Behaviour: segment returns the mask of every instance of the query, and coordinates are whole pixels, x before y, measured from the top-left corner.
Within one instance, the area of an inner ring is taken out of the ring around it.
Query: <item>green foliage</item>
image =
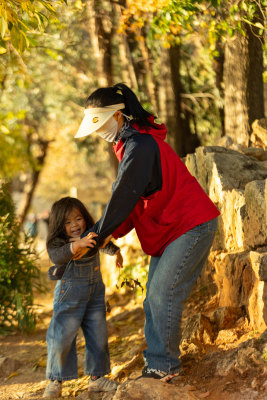
[[[0,6],[0,54],[3,54],[7,52],[7,48],[9,43],[22,54],[29,46],[35,46],[37,42],[34,36],[36,34],[43,33],[45,28],[50,20],[56,20],[56,12],[52,0],[22,0],[18,1],[6,0],[2,0]]]
[[[136,290],[137,295],[140,295],[144,293],[146,281],[147,281],[149,262],[149,257],[146,255],[141,256],[137,259],[135,264],[126,265],[119,273],[118,280],[116,286],[119,290],[119,288],[127,287],[133,290]]]
[[[255,0],[244,0],[230,3],[217,0],[213,0],[205,1],[201,0],[197,1],[193,0],[169,0],[165,7],[158,9],[151,24],[151,39],[158,39],[161,37],[167,46],[181,43],[182,38],[195,32],[201,34],[209,39],[211,53],[216,57],[216,41],[224,42],[228,37],[232,37],[238,32],[245,35],[244,24],[249,24],[252,28],[256,29],[255,34],[260,37],[266,30],[266,19],[265,8],[267,4],[266,0],[259,2]]]
[[[1,206],[0,211],[0,300],[0,335],[18,328],[22,331],[28,332],[34,329],[36,321],[36,316],[33,307],[33,287],[41,292],[42,288],[39,282],[40,273],[36,263],[37,255],[33,249],[31,240],[26,237],[22,238],[19,233],[18,224],[16,220],[14,206],[10,195],[3,185],[0,189],[0,202]]]
[[[0,178],[4,178],[9,180],[13,178],[18,172],[27,169],[29,163],[27,151],[27,143],[25,138],[22,133],[22,127],[21,122],[25,117],[25,112],[21,111],[16,113],[13,111],[4,111],[4,105],[0,114]]]

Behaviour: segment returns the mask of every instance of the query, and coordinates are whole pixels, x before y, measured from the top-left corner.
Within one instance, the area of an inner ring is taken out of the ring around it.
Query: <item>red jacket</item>
[[[116,238],[123,236],[128,233],[131,229],[135,228],[142,247],[145,253],[154,256],[160,256],[167,245],[192,228],[217,217],[219,212],[196,180],[189,172],[174,150],[164,141],[166,137],[166,125],[156,125],[145,130],[133,124],[124,130],[122,137],[114,147],[115,153],[119,161],[118,173],[117,178],[112,187],[112,194],[101,218],[90,230],[98,233],[97,244],[93,249],[95,252],[99,245],[110,233]],[[88,231],[81,236],[87,235]]]
[[[162,124],[158,129],[150,128],[147,130],[134,126],[142,135],[151,135],[156,143],[160,153],[160,165],[162,181],[161,188],[148,196],[142,196],[126,220],[112,233],[115,238],[123,236],[128,233],[131,229],[135,228],[137,234],[144,252],[150,255],[155,256],[161,255],[167,245],[189,230],[198,225],[217,217],[220,213],[194,177],[189,172],[184,164],[175,152],[165,141],[167,131],[165,125]],[[115,153],[120,163],[122,161],[128,145],[121,140],[114,147]]]

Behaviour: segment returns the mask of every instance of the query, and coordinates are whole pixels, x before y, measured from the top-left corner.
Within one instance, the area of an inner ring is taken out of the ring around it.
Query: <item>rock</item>
[[[101,399],[102,400],[111,400],[113,399],[116,392],[114,391],[106,393],[105,393]],[[90,400],[92,400],[91,398],[90,396]]]
[[[247,155],[247,156],[255,158],[261,161],[266,161],[267,159],[267,151],[263,149],[259,148],[249,147],[250,148],[246,148],[242,149],[243,154]]]
[[[216,369],[216,375],[223,377],[228,376],[233,369],[234,369],[235,361],[234,357],[229,355],[219,360]]]
[[[233,343],[238,340],[238,336],[236,332],[234,330],[228,329],[222,329],[224,330],[220,330],[216,339],[215,343],[216,345],[228,343]]]
[[[187,391],[184,387],[182,388],[159,381],[152,378],[142,378],[136,381],[127,381],[120,385],[115,394],[112,400],[160,400],[164,399],[173,400],[197,400],[197,397],[189,390]]]
[[[264,344],[261,339],[257,340],[253,339],[242,343],[233,351],[227,354],[223,359],[219,360],[216,370],[216,375],[223,376],[229,375],[231,371],[237,372],[241,375],[245,375],[252,370],[255,372],[255,369],[258,368],[263,369],[265,363],[262,357],[262,349]]]
[[[244,210],[246,205],[245,202],[244,190],[234,189],[231,190],[223,191],[221,195],[221,199],[220,206],[221,217],[219,223],[219,227],[221,243],[221,249],[226,249],[230,251],[237,250],[243,250],[245,246],[244,225],[244,216],[245,218]]]
[[[250,183],[246,185],[244,194],[245,198],[245,211],[244,226],[245,248],[247,249],[251,248],[253,249],[259,246],[267,246],[267,179],[263,180],[257,180]]]
[[[194,175],[204,189],[215,203],[220,204],[222,197],[223,191],[235,189],[245,189],[246,184],[252,181],[265,179],[267,175],[267,168],[263,162],[251,159],[251,158],[237,151],[232,150],[217,146],[210,146],[206,147],[197,147],[195,154],[189,154],[186,156],[185,163],[192,175]]]
[[[20,361],[6,357],[0,357],[0,377],[7,377],[12,373],[18,369],[22,364]]]
[[[258,147],[266,148],[267,146],[267,120],[266,118],[262,118],[264,119],[256,120],[252,123],[252,133],[250,139],[252,143]]]
[[[194,175],[210,198],[217,206],[221,212],[219,224],[220,247],[216,247],[217,249],[233,251],[238,249],[243,250],[251,245],[249,241],[245,246],[245,240],[244,225],[246,215],[247,231],[251,228],[247,218],[252,218],[256,214],[257,220],[264,224],[264,218],[261,219],[266,202],[263,198],[261,190],[257,185],[253,184],[247,187],[247,191],[248,207],[246,204],[245,187],[253,181],[264,181],[267,177],[267,163],[253,159],[240,152],[217,146],[209,147],[198,147],[195,154],[188,154],[185,160],[185,164],[193,176]],[[260,203],[260,209],[257,211],[250,200],[256,195]],[[264,234],[261,239],[258,238],[256,244],[263,245],[265,238]],[[249,238],[253,237],[253,228],[250,232]],[[267,228],[264,228],[264,233]]]
[[[263,365],[263,361],[261,355],[261,354],[258,350],[253,347],[246,347],[248,348],[243,348],[239,349],[237,353],[235,365],[235,368],[242,376],[250,370],[255,368],[256,366]]]
[[[258,279],[262,281],[267,281],[267,248],[263,248],[256,251],[250,251],[249,256],[253,270],[257,278]]]
[[[233,327],[235,323],[243,314],[241,308],[237,307],[221,307],[216,310],[215,311],[213,315],[213,320],[215,323],[216,327],[218,331],[228,329]]]
[[[219,307],[235,307],[240,308],[243,306],[247,307],[250,292],[253,286],[253,272],[250,265],[247,252],[230,253],[224,252],[225,253],[215,254],[213,261],[214,269],[215,267],[214,280],[218,288]],[[210,259],[213,258],[211,254]]]
[[[213,277],[218,289],[218,302],[220,307],[232,307],[242,309],[247,315],[249,319],[251,328],[262,331],[266,328],[267,322],[267,281],[261,281],[258,277],[265,277],[265,255],[263,250],[258,252],[216,253],[210,255],[209,259],[213,264],[215,271]],[[219,325],[220,312],[214,313],[214,320],[216,325]]]
[[[210,320],[205,316],[199,313],[194,315],[187,318],[184,329],[182,333],[181,346],[182,349],[186,349],[191,343],[199,348],[203,348],[203,344],[211,344],[215,338],[215,334],[213,326]]]
[[[267,325],[267,252],[263,250],[258,251],[251,251],[248,256],[255,276],[253,286],[249,298],[248,308],[248,312],[250,319],[250,326],[261,331],[265,329]]]
[[[223,136],[216,140],[215,145],[218,146],[224,147],[226,148],[230,148],[233,143],[233,139],[229,136],[225,135],[226,136]]]
[[[241,308],[248,317],[252,329],[264,330],[267,325],[267,268],[267,257],[260,248],[267,246],[267,172],[266,149],[258,148],[247,148],[237,145],[226,137],[217,142],[232,149],[218,146],[198,147],[194,154],[188,154],[185,159],[185,163],[191,173],[198,181],[221,212],[218,229],[209,260],[201,276],[209,269],[216,272],[212,276],[218,288],[217,298],[220,307],[234,307]],[[267,119],[255,122],[254,126],[261,140],[267,141]],[[237,151],[233,150],[234,145]]]

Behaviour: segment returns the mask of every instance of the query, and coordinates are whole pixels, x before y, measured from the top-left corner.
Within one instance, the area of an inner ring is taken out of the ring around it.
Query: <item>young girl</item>
[[[81,235],[95,223],[86,208],[77,198],[65,197],[54,203],[50,215],[47,242],[47,248],[50,259],[57,265],[53,270],[58,281],[55,287],[53,309],[53,315],[47,333],[47,342],[48,354],[46,375],[50,381],[45,390],[43,397],[48,398],[56,398],[61,396],[62,381],[69,380],[77,378],[76,336],[81,326],[85,339],[85,373],[91,376],[89,383],[89,390],[96,391],[109,391],[117,389],[117,382],[109,380],[103,376],[110,372],[110,364],[107,335],[105,304],[105,289],[100,270],[99,253],[96,249],[95,253],[89,257],[85,255],[78,260],[79,251],[88,247],[93,248],[96,242],[93,238],[97,236],[94,232],[81,239]],[[103,250],[107,253],[116,256],[116,265],[121,267],[123,261],[119,248],[110,241]]]

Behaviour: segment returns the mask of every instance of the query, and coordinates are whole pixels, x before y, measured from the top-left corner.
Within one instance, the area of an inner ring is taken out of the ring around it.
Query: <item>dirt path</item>
[[[41,399],[46,383],[45,376],[46,354],[46,332],[52,313],[52,293],[53,284],[49,283],[50,289],[47,294],[36,297],[36,301],[39,319],[36,331],[29,335],[18,333],[0,338],[0,356],[19,361],[18,369],[14,366],[0,371],[0,400],[8,400],[23,399],[34,400]],[[243,376],[239,374],[228,374],[224,377],[219,377],[214,374],[218,361],[234,350],[239,343],[250,338],[253,333],[244,331],[240,339],[230,345],[212,346],[199,353],[183,355],[184,374],[176,379],[171,383],[193,392],[200,399],[206,398],[210,400],[267,400],[267,390],[266,377],[256,368]],[[144,322],[144,316],[141,301],[137,301],[132,293],[122,294],[116,292],[108,297],[111,307],[111,312],[108,317],[109,342],[112,365],[112,372],[111,376],[121,382],[127,379],[133,379],[139,375],[143,366],[142,351],[145,345],[143,330]],[[84,340],[80,332],[77,339],[78,362],[80,379],[64,383],[63,398],[74,398],[84,393],[85,398],[88,378],[83,376],[83,368]],[[207,301],[203,296],[200,300],[195,293],[191,298],[187,305],[185,316],[202,308]],[[98,393],[89,398],[95,400],[103,398]]]

